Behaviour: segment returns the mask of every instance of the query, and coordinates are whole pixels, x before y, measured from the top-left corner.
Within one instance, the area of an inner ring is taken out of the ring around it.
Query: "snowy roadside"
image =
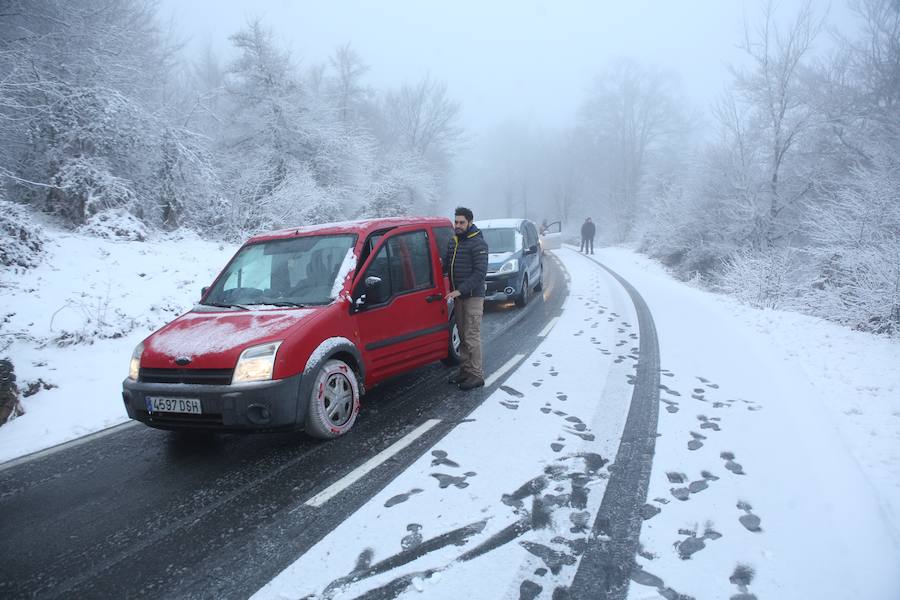
[[[0,270],[0,295],[4,309],[0,319],[0,340],[13,342],[0,353],[12,359],[20,392],[30,394],[22,400],[26,413],[0,428],[0,461],[9,460],[127,421],[121,398],[121,382],[127,374],[128,362],[134,346],[155,329],[189,309],[198,297],[202,287],[209,284],[236,248],[202,240],[190,234],[162,236],[147,242],[114,242],[93,237],[47,230],[47,254],[39,266],[19,274],[11,269]]]
[[[659,337],[662,372],[659,433],[638,562],[642,567],[630,589],[629,599],[656,599],[666,587],[699,598],[754,594],[761,598],[890,598],[900,593],[900,371],[900,344],[798,314],[756,310],[674,280],[658,264],[625,249],[602,249],[595,257],[637,286],[653,313]]]

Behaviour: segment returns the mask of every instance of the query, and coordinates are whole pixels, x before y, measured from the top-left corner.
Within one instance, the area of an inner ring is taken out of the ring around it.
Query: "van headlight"
[[[144,346],[143,342],[137,345],[134,350],[131,357],[128,378],[134,381],[137,381],[139,376],[140,364],[141,357],[144,350]]]
[[[276,353],[283,341],[277,341],[250,347],[244,350],[239,357],[232,379],[232,383],[241,383],[270,380],[272,377]]]
[[[498,271],[498,274],[509,273],[513,273],[518,271],[518,259],[511,259],[506,262],[502,265]]]

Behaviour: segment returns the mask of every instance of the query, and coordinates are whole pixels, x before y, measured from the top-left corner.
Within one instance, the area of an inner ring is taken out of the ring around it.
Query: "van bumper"
[[[127,379],[123,383],[123,399],[128,416],[149,426],[161,429],[199,429],[229,431],[270,431],[302,428],[305,417],[306,405],[298,400],[309,396],[301,392],[301,374],[282,379],[234,385],[216,385],[161,383],[144,383]],[[152,397],[199,400],[202,412],[198,414],[150,411],[148,399]]]
[[[521,288],[523,281],[523,277],[520,272],[499,275],[493,274],[486,277],[486,290],[485,301],[497,301],[504,302],[512,299],[520,293]]]

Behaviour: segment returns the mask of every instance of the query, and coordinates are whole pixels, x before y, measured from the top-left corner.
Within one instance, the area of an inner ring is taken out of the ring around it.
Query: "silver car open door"
[[[560,220],[555,222],[551,223],[545,228],[543,230],[540,236],[540,242],[543,249],[544,250],[560,249],[562,240],[561,225]]]

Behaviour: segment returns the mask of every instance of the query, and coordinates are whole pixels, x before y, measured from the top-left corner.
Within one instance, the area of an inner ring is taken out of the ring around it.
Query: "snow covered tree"
[[[624,59],[617,62],[595,79],[593,88],[582,106],[579,118],[580,133],[584,138],[593,163],[592,173],[598,198],[595,205],[615,226],[614,237],[615,241],[624,241],[632,235],[638,219],[645,209],[642,192],[653,163],[687,131],[687,116],[683,113],[677,82],[671,74],[657,69],[646,68],[633,61]]]
[[[759,143],[755,159],[761,161],[766,186],[756,191],[752,201],[753,225],[749,242],[755,249],[766,249],[785,242],[785,238],[795,229],[804,198],[812,189],[812,175],[806,163],[798,159],[799,148],[805,143],[804,136],[811,130],[815,117],[803,79],[804,63],[822,26],[822,19],[816,16],[809,1],[804,3],[785,32],[776,23],[775,3],[770,0],[763,6],[762,17],[755,28],[746,27],[742,47],[751,63],[750,69],[733,69],[735,77],[735,102],[746,108],[744,130],[757,129],[761,134],[754,142]]]
[[[433,79],[429,74],[415,84],[404,83],[399,89],[386,93],[383,106],[385,116],[388,138],[391,144],[405,150],[413,152],[425,160],[441,169],[445,168],[449,160],[454,154],[462,140],[463,131],[459,124],[461,104],[449,98],[446,84]]]

